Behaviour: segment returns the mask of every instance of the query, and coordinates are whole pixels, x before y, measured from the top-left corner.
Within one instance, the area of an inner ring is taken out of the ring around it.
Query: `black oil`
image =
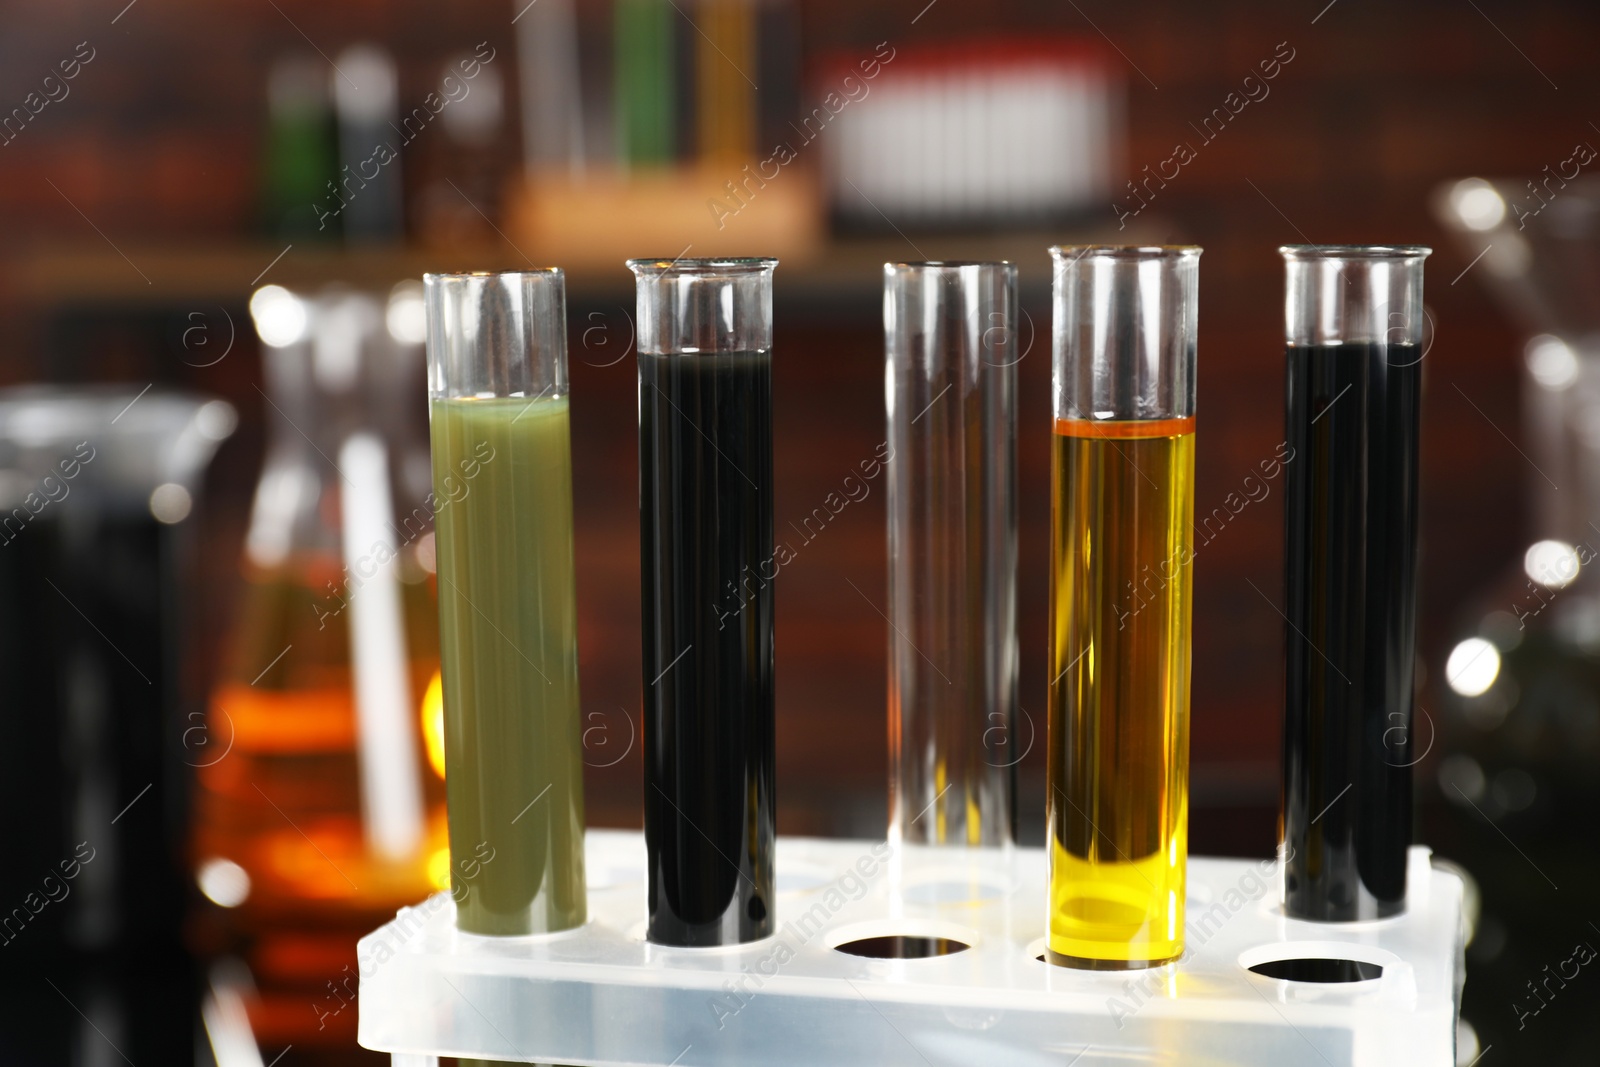
[[[774,551],[770,352],[639,355],[640,485],[646,843],[649,857],[648,938],[655,943],[684,946],[723,945],[760,939],[773,932],[775,800],[774,795]]]
[[[955,954],[967,950],[970,946],[963,942],[948,938],[905,935],[887,935],[854,940],[835,946],[837,951],[857,956],[880,959],[918,959]]]
[[[1267,977],[1289,981],[1330,984],[1366,981],[1381,978],[1383,971],[1382,965],[1345,959],[1323,958],[1302,958],[1268,961],[1248,968],[1253,972]]]
[[[1416,602],[1420,353],[1415,345],[1347,344],[1288,348],[1287,433],[1292,452],[1285,474],[1286,670],[1282,828],[1286,851],[1286,912],[1296,918],[1336,921],[1376,918],[1401,913],[1406,893],[1406,855],[1412,828],[1412,725]]]

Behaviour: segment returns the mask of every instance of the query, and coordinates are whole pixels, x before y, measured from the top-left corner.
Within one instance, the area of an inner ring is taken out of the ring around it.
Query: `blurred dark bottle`
[[[342,229],[331,186],[338,171],[335,131],[325,64],[315,54],[290,54],[275,61],[268,75],[268,112],[262,176],[262,207],[265,227],[272,235],[292,239],[337,240]]]
[[[347,243],[398,243],[404,236],[400,150],[405,142],[399,111],[398,71],[392,55],[377,45],[362,42],[340,52],[330,76],[337,116],[339,168],[328,206],[338,214]],[[431,116],[431,108],[421,112]]]
[[[1482,912],[1470,947],[1463,1015],[1476,1027],[1482,1047],[1515,1042],[1520,1060],[1556,1062],[1587,1057],[1591,1043],[1581,1013],[1559,1013],[1533,1024],[1525,1017],[1543,1010],[1527,988],[1581,941],[1595,942],[1583,906],[1568,906],[1563,890],[1591,884],[1600,863],[1600,842],[1590,815],[1600,802],[1600,585],[1600,289],[1595,284],[1600,257],[1600,182],[1583,180],[1547,186],[1540,197],[1521,184],[1470,178],[1440,188],[1434,212],[1459,238],[1464,258],[1481,257],[1474,273],[1529,335],[1521,363],[1523,417],[1520,448],[1527,460],[1529,535],[1520,556],[1466,599],[1441,664],[1443,706],[1418,716],[1412,745],[1419,761],[1432,750],[1431,775],[1418,778],[1443,800],[1426,835],[1441,854],[1465,866],[1481,886]]]
[[[1539,839],[1578,862],[1595,847],[1593,828],[1573,817],[1600,802],[1600,783],[1593,771],[1600,762],[1600,534],[1594,526],[1600,522],[1600,353],[1586,354],[1546,334],[1533,339],[1527,347],[1527,391],[1534,394],[1531,404],[1552,418],[1538,433],[1551,441],[1523,444],[1539,471],[1530,480],[1546,503],[1534,512],[1541,519],[1519,559],[1470,597],[1443,665],[1447,704],[1440,724],[1438,786],[1444,799],[1478,821],[1483,832],[1496,836],[1486,821],[1506,829],[1520,845]],[[1524,865],[1520,873],[1549,889],[1533,868]]]
[[[440,107],[438,129],[423,134],[420,125],[412,132],[413,114],[406,117],[407,142],[415,141],[419,190],[414,199],[415,226],[425,244],[437,247],[480,246],[499,239],[495,229],[501,216],[501,194],[506,164],[510,161],[505,134],[505,80],[491,58],[494,51],[481,49],[477,53],[457,55],[444,65],[434,92]]]
[[[0,692],[6,744],[0,746],[0,810],[10,813],[6,861],[0,864],[0,950],[9,964],[0,980],[0,1064],[108,1063],[113,1044],[136,1063],[192,1062],[197,1000],[194,968],[183,947],[182,922],[191,893],[184,853],[192,772],[182,733],[198,707],[193,614],[194,511],[201,477],[216,447],[235,427],[235,411],[225,402],[125,387],[76,388],[27,387],[0,392]]]
[[[317,1006],[327,984],[354,966],[354,940],[407,904],[448,885],[433,553],[431,472],[425,425],[421,285],[405,282],[387,299],[334,287],[310,297],[270,285],[254,293],[250,307],[262,345],[269,447],[254,499],[234,628],[203,725],[190,736],[200,777],[193,855],[199,888],[222,911],[208,913],[209,929],[223,929],[224,945],[247,960],[269,1008],[258,1031],[265,1043],[324,1033]],[[339,1019],[353,1032],[354,1010]]]
[[[1435,196],[1436,214],[1461,237],[1464,255],[1482,255],[1481,275],[1512,317],[1532,334],[1522,353],[1522,449],[1531,464],[1527,481],[1530,536],[1519,558],[1467,600],[1462,623],[1443,663],[1447,705],[1440,720],[1438,787],[1443,797],[1493,835],[1488,819],[1549,840],[1560,851],[1581,843],[1593,849],[1593,831],[1586,826],[1574,836],[1569,816],[1600,801],[1600,781],[1591,772],[1600,756],[1600,291],[1593,282],[1600,245],[1600,182],[1575,182],[1536,214],[1521,203],[1532,196],[1514,183],[1472,178],[1448,185]],[[1418,752],[1430,742],[1426,721],[1419,723]]]

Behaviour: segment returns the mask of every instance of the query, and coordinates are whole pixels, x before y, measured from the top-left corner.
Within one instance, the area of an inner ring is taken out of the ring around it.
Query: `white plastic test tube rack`
[[[1407,913],[1374,923],[1323,924],[1289,920],[1279,910],[1276,863],[1196,858],[1188,863],[1187,956],[1173,966],[1134,972],[1089,972],[1044,964],[1045,858],[1042,849],[1021,849],[962,865],[910,854],[897,864],[886,843],[780,838],[777,852],[778,934],[762,942],[722,949],[670,949],[645,942],[645,849],[639,833],[590,831],[587,841],[590,920],[579,930],[539,937],[490,939],[457,932],[449,895],[440,893],[360,941],[360,1043],[411,1067],[431,1067],[438,1055],[579,1065],[866,1067],[1005,1064],[1009,1067],[1123,1067],[1128,1064],[1451,1067],[1463,969],[1462,883],[1454,874],[1431,868],[1427,849],[1411,850]],[[953,954],[906,960],[865,958],[836,950],[845,941],[892,934],[956,939],[972,947]],[[1339,983],[1289,982],[1250,971],[1251,967],[1294,959],[1340,959],[1381,967],[1381,977]]]

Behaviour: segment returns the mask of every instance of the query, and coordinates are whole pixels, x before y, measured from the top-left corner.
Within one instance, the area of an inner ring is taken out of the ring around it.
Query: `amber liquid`
[[[1100,969],[1139,967],[1170,961],[1182,953],[1186,862],[1194,432],[1192,418],[1142,422],[1057,421],[1053,448],[1051,672],[1047,777],[1050,899],[1047,954],[1053,963]]]
[[[247,574],[231,664],[212,696],[205,724],[192,724],[184,737],[184,758],[198,769],[196,860],[200,867],[218,857],[240,865],[249,876],[249,892],[239,910],[252,917],[299,915],[324,919],[373,913],[381,916],[438,888],[448,868],[441,776],[427,761],[423,706],[437,667],[437,612],[426,574],[408,560],[400,587],[405,614],[411,689],[417,704],[408,717],[418,731],[419,774],[428,806],[426,845],[413,857],[386,860],[367,849],[362,820],[354,696],[348,644],[348,599],[352,594],[341,568],[326,560],[300,560],[287,567]]]

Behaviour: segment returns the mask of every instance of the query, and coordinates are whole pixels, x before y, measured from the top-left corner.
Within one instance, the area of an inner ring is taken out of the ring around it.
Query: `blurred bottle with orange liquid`
[[[305,1029],[327,1031],[327,1014],[315,1004],[315,992],[353,963],[355,938],[448,883],[430,457],[427,443],[420,284],[405,283],[387,299],[337,288],[310,297],[270,285],[254,294],[250,307],[262,345],[267,455],[255,494],[228,657],[220,666],[206,715],[184,734],[185,757],[198,771],[194,844],[196,883],[218,909],[201,925],[214,950],[243,954],[268,1006],[256,1032],[289,1040]],[[353,1009],[338,1020],[338,1030],[354,1027]]]

